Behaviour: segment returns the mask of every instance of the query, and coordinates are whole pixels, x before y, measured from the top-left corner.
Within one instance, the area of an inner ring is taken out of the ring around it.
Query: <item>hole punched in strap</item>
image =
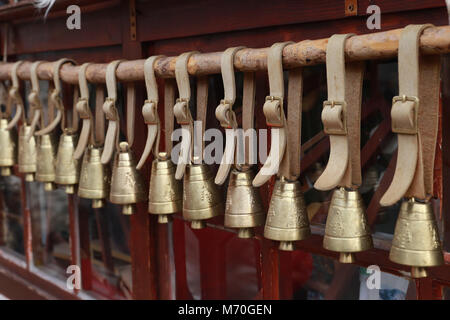
[[[267,63],[268,67],[268,72],[270,95],[267,97],[263,107],[263,111],[266,118],[266,123],[271,129],[271,146],[269,154],[263,166],[259,171],[252,182],[253,186],[258,187],[267,182],[273,175],[278,173],[280,165],[285,153],[286,145],[286,130],[287,126],[286,119],[283,108],[284,92],[284,81],[282,61],[282,56],[284,47],[292,42],[274,43],[269,50]]]
[[[237,127],[236,115],[232,108],[236,99],[236,88],[234,68],[234,57],[237,52],[245,47],[233,47],[225,50],[222,55],[221,60],[221,71],[224,88],[224,97],[221,101],[215,112],[217,118],[221,125],[225,130],[226,137],[224,154],[223,154],[220,165],[215,178],[215,183],[221,185],[226,181],[231,167],[235,161],[236,143],[236,136],[235,132]]]
[[[15,127],[19,120],[22,120],[23,123],[26,123],[24,107],[24,103],[22,98],[20,94],[20,84],[19,79],[17,73],[19,66],[25,61],[16,61],[13,65],[11,72],[11,80],[12,84],[9,90],[8,95],[8,103],[12,108],[13,104],[16,108],[14,116],[8,124],[6,130],[10,130]]]
[[[143,153],[137,165],[136,169],[141,169],[153,149],[154,157],[159,157],[160,127],[160,121],[157,110],[159,99],[158,90],[154,67],[157,59],[158,59],[164,56],[152,56],[147,59],[144,64],[144,73],[147,95],[147,100],[145,100],[142,110],[144,121],[147,125],[148,132],[146,142]]]
[[[421,56],[419,49],[419,39],[425,29],[433,26],[430,24],[423,25],[410,25],[404,28],[400,36],[398,56],[399,80],[399,95],[393,98],[391,111],[392,131],[397,134],[398,145],[396,166],[391,184],[380,200],[380,204],[384,206],[392,205],[403,197],[414,198],[423,201],[428,201],[433,195],[434,160],[437,137],[439,110],[440,66],[440,58],[431,56]]]
[[[189,108],[189,104],[191,97],[190,83],[189,79],[188,68],[187,68],[189,59],[196,51],[183,53],[176,59],[175,74],[179,95],[179,97],[176,101],[174,108],[174,114],[178,124],[181,126],[181,143],[177,166],[175,174],[175,178],[179,180],[183,178],[185,171],[186,165],[191,162],[193,137],[193,119]]]
[[[105,164],[109,163],[112,157],[115,146],[118,151],[119,149],[119,125],[120,121],[116,105],[117,97],[117,85],[115,72],[116,72],[118,66],[123,60],[116,60],[108,64],[106,72],[106,79],[107,93],[108,95],[104,102],[103,107],[103,111],[108,122],[108,126],[106,135],[105,139],[104,148],[101,157],[101,163]]]
[[[345,42],[354,34],[337,34],[330,37],[327,46],[326,64],[327,78],[328,100],[324,101],[321,117],[324,129],[324,133],[328,135],[330,140],[330,153],[327,165],[324,171],[314,184],[315,188],[319,190],[330,190],[338,186],[353,189],[358,187],[361,183],[360,146],[360,119],[362,83],[365,66],[363,62],[345,62]]]
[[[38,136],[48,134],[52,132],[61,121],[61,127],[63,132],[67,131],[66,130],[65,125],[65,110],[61,96],[61,85],[59,73],[62,66],[67,63],[76,64],[76,62],[70,59],[66,58],[62,58],[54,63],[53,74],[53,81],[54,87],[49,96],[48,103],[50,108],[56,109],[56,116],[52,120],[48,126],[42,128],[34,134]]]

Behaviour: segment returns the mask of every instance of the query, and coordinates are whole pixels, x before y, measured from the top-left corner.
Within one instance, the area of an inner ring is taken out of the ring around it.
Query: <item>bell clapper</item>
[[[195,220],[191,221],[191,228],[194,229],[202,229],[206,227],[206,222],[202,220]]]
[[[44,185],[44,190],[47,191],[52,191],[56,189],[56,188],[53,182],[45,182]]]
[[[238,231],[238,238],[245,239],[253,238],[254,236],[254,232],[253,228],[239,228]]]
[[[339,261],[340,263],[344,263],[348,264],[349,263],[355,263],[356,259],[355,258],[355,254],[351,252],[341,252],[339,256]]]
[[[124,206],[123,204],[122,210],[122,214],[126,215],[130,215],[134,214],[135,210],[134,205],[132,204],[125,204]]]
[[[412,267],[411,270],[411,277],[414,278],[424,278],[428,276],[426,268],[422,267]]]
[[[100,208],[104,207],[104,200],[102,199],[93,199],[92,202],[92,208]]]
[[[25,181],[29,182],[33,182],[34,180],[34,173],[26,173],[25,176]]]
[[[75,192],[75,185],[66,185],[65,190],[67,195],[68,194],[74,194]]]
[[[10,176],[11,174],[11,168],[9,167],[2,167],[1,170],[1,175],[4,176]]]
[[[295,246],[293,241],[281,241],[279,244],[279,250],[286,251],[293,251]]]
[[[172,219],[172,216],[169,214],[159,214],[158,217],[158,223],[163,224],[169,223]]]

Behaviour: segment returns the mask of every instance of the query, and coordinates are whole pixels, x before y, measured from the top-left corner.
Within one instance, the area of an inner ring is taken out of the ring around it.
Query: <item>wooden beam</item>
[[[388,59],[397,57],[398,43],[402,28],[388,31],[355,36],[350,38],[346,43],[346,57],[348,61]],[[326,57],[326,48],[328,39],[321,39],[317,40],[306,40],[286,46],[283,52],[283,66],[288,69],[297,67],[324,64]],[[450,26],[443,26],[426,29],[420,39],[420,48],[422,55],[450,53]],[[268,48],[252,49],[248,48],[241,50],[236,54],[234,64],[237,70],[249,72],[267,69],[267,56]],[[192,55],[188,64],[189,74],[196,76],[220,73],[221,51],[211,53],[200,53]],[[119,81],[139,81],[144,79],[143,74],[144,59],[123,61],[118,68],[116,74]],[[156,64],[156,74],[160,77],[169,78],[174,77],[174,72],[176,57],[166,57],[158,60]],[[90,82],[97,83],[105,82],[105,73],[107,64],[92,64],[87,69],[87,78]],[[63,81],[73,84],[77,84],[79,66],[72,66],[68,64],[61,68],[61,77]],[[38,76],[44,80],[52,80],[53,62],[41,63],[38,69]],[[19,77],[24,80],[29,80],[31,62],[25,62],[18,70]],[[9,78],[12,66],[12,62],[0,65],[0,80],[5,80]]]

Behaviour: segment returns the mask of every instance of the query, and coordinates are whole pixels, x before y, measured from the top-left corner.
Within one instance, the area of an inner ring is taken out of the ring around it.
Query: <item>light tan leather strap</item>
[[[103,107],[103,111],[108,121],[108,127],[105,139],[104,148],[101,157],[101,163],[104,164],[108,163],[111,159],[114,151],[115,146],[118,147],[119,139],[119,123],[120,121],[117,108],[116,109],[117,92],[117,88],[116,77],[115,73],[118,66],[122,60],[116,60],[108,64],[106,72],[106,78],[107,92],[108,96],[105,100]]]
[[[8,94],[9,102],[12,106],[14,104],[16,108],[15,115],[8,124],[6,130],[11,130],[15,126],[21,118],[23,123],[26,123],[24,108],[24,103],[19,91],[20,85],[19,79],[17,73],[18,68],[24,61],[18,61],[13,64],[11,74],[11,78],[12,84]]]
[[[39,81],[37,73],[37,67],[44,61],[37,61],[31,64],[30,71],[30,77],[32,86],[30,94],[28,95],[29,109],[29,115],[31,118],[31,127],[30,132],[26,139],[29,141],[34,134],[36,127],[39,124],[42,129],[44,126],[44,120],[42,114],[42,106],[39,95],[40,88],[39,87]]]
[[[86,70],[90,63],[84,63],[80,68],[78,74],[79,85],[80,91],[80,96],[76,104],[76,108],[79,115],[82,120],[82,126],[77,146],[73,155],[74,159],[80,159],[88,145],[88,143],[93,141],[93,137],[92,122],[93,118],[92,113],[89,106],[89,94],[88,83],[86,77]]]
[[[49,120],[52,119],[49,125],[35,132],[35,135],[41,135],[48,134],[53,131],[61,121],[61,127],[64,132],[65,128],[65,111],[63,103],[61,96],[61,86],[59,73],[61,68],[63,64],[68,63],[76,64],[72,59],[62,58],[54,63],[53,74],[53,90],[50,91],[48,102],[49,108],[56,109],[56,116],[50,113],[49,109]]]
[[[302,110],[302,95],[303,85],[302,68],[296,68],[289,71],[288,95],[287,100],[287,130],[286,145],[287,145],[284,156],[280,165],[280,174],[290,181],[294,181],[298,179],[300,175],[300,164],[301,142],[301,132]]]
[[[224,88],[224,96],[216,110],[215,114],[221,125],[225,130],[226,139],[225,142],[225,148],[218,171],[215,178],[215,183],[221,185],[225,182],[228,176],[230,169],[233,164],[235,159],[236,143],[236,137],[235,133],[237,126],[236,115],[232,108],[236,98],[236,89],[234,67],[234,54],[244,47],[232,47],[234,48],[229,48],[224,51],[221,58],[221,71]]]
[[[392,131],[397,134],[398,144],[397,161],[393,179],[388,189],[379,202],[384,206],[391,205],[403,197],[412,197],[424,200],[428,200],[433,194],[434,161],[438,124],[440,76],[440,56],[420,56],[419,47],[419,39],[424,30],[433,25],[427,24],[425,25],[409,25],[403,30],[400,38],[398,55],[399,77],[399,96],[394,97],[391,111],[392,125]]]
[[[270,49],[268,55],[268,71],[270,92],[270,96],[266,97],[266,101],[263,107],[263,111],[266,118],[266,125],[271,128],[271,146],[269,154],[263,166],[253,180],[253,186],[258,187],[268,181],[273,175],[278,173],[279,167],[285,152],[286,144],[286,120],[283,108],[284,92],[284,82],[282,60],[282,55],[284,47],[292,42],[274,43]]]
[[[179,93],[179,97],[176,101],[174,108],[174,114],[178,124],[180,124],[182,132],[180,150],[175,176],[176,179],[181,179],[183,178],[186,166],[191,161],[193,126],[193,119],[189,109],[189,105],[191,94],[188,70],[187,69],[188,61],[191,55],[196,52],[187,52],[180,55],[176,60],[175,73],[177,85]]]
[[[136,88],[134,82],[133,82],[126,84],[127,93],[126,116],[127,125],[126,126],[128,148],[132,148],[134,141],[134,133],[135,125],[134,127],[135,120],[135,116],[136,94]]]
[[[152,56],[145,61],[144,66],[144,75],[147,93],[147,100],[145,100],[142,110],[143,117],[148,129],[147,138],[143,153],[137,165],[137,169],[141,169],[152,150],[155,157],[158,157],[158,153],[160,136],[160,122],[157,109],[159,100],[157,83],[154,69],[155,61],[162,56]]]
[[[256,91],[255,78],[255,74],[251,72],[245,72],[244,75],[243,88],[242,109],[242,125],[244,132],[248,134],[244,138],[244,157],[243,162],[244,166],[256,163],[256,137],[253,137],[251,132],[254,128],[254,117],[255,97]],[[239,164],[240,159],[237,157]]]
[[[202,125],[198,126],[198,125],[193,129],[197,130],[194,133],[193,138],[194,138],[193,142],[195,146],[192,150],[193,150],[192,161],[195,164],[201,164],[203,161],[203,151],[205,148],[205,141],[203,138],[206,126],[207,109],[208,99],[208,92],[209,80],[207,76],[197,77],[197,91],[196,93],[197,97],[196,114],[197,118],[196,121]]]
[[[339,186],[355,188],[361,184],[360,147],[360,120],[361,94],[364,66],[363,62],[345,63],[345,42],[353,34],[344,34],[340,35],[333,35],[328,41],[326,58],[327,78],[328,100],[323,102],[322,119],[325,133],[329,135],[330,141],[330,156],[325,170],[315,183],[314,187],[319,190],[329,190]]]
[[[166,79],[164,85],[164,121],[165,143],[166,157],[170,157],[172,150],[173,143],[172,140],[172,135],[174,127],[174,112],[173,107],[175,103],[176,80],[172,79]]]

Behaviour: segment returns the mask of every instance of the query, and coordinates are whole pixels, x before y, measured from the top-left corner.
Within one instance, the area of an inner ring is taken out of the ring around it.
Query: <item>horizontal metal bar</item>
[[[402,29],[397,29],[388,31],[354,36],[347,40],[345,49],[347,61],[376,60],[393,58],[397,56],[399,39]],[[286,46],[283,51],[283,64],[285,69],[321,64],[325,63],[328,38],[318,40],[306,40]],[[420,52],[425,55],[440,54],[450,52],[450,26],[427,28],[420,38]],[[234,65],[237,70],[250,72],[251,71],[267,70],[267,58],[268,48],[251,49],[247,48],[237,52],[234,61]],[[212,53],[198,53],[191,56],[188,65],[188,70],[191,75],[196,76],[220,73],[221,51]],[[122,61],[116,72],[118,81],[128,82],[133,81],[140,81],[144,79],[143,68],[145,60]],[[155,69],[157,76],[165,78],[174,78],[176,57],[164,57],[157,60]],[[105,73],[107,64],[97,64],[93,63],[87,69],[86,73],[88,81],[95,83],[105,83]],[[61,79],[68,83],[77,84],[79,67],[66,64],[61,69]],[[45,80],[52,80],[53,62],[41,63],[38,69],[39,78]],[[30,80],[30,62],[24,62],[18,70],[19,77],[24,80]],[[13,63],[0,64],[0,80],[5,80],[9,78]]]

